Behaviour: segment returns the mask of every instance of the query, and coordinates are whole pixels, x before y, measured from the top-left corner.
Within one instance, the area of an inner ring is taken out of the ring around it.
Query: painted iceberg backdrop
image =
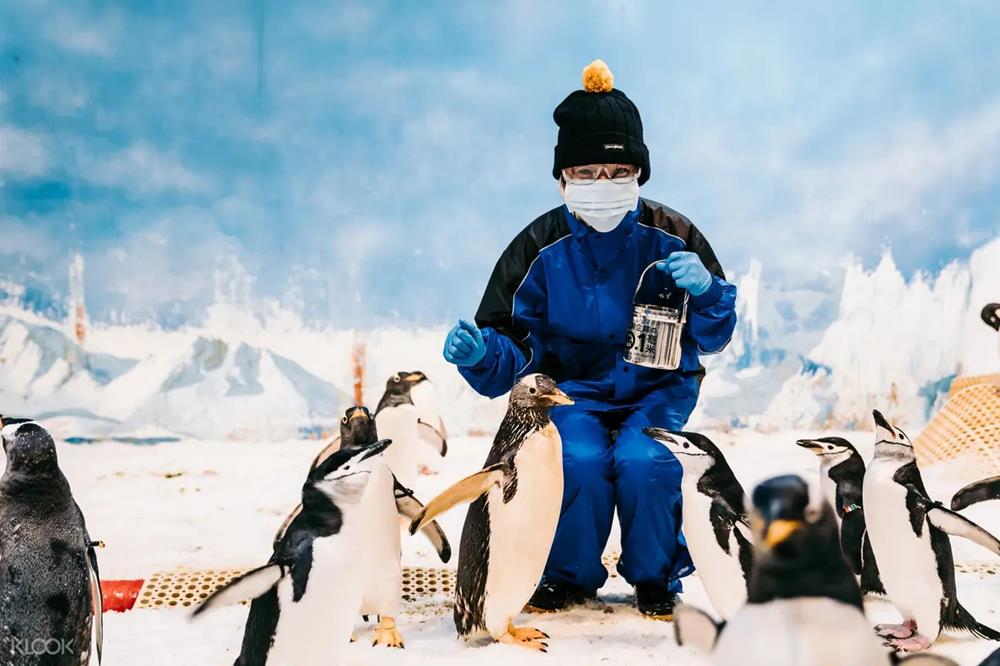
[[[71,274],[68,304],[60,308],[14,284],[3,285],[4,302],[0,306],[0,413],[43,417],[63,437],[282,439],[329,433],[353,397],[355,351],[361,344],[365,351],[363,388],[366,403],[377,404],[385,379],[398,370],[424,370],[435,383],[449,430],[455,434],[488,432],[497,426],[506,400],[489,401],[475,394],[439,355],[446,327],[414,327],[401,324],[362,330],[317,325],[275,306],[262,313],[249,306],[242,289],[216,289],[216,301],[199,324],[169,328],[159,325],[87,323],[73,300],[81,298],[80,275]],[[968,261],[953,261],[934,275],[919,273],[906,280],[887,250],[873,270],[865,270],[857,259],[847,259],[842,268],[793,286],[765,282],[762,262],[752,259],[746,271],[732,278],[739,288],[737,329],[727,350],[704,361],[709,371],[690,427],[781,429],[866,428],[873,406],[916,431],[940,404],[954,376],[1000,372],[997,334],[979,321],[982,305],[1000,299],[1000,237],[976,249]]]

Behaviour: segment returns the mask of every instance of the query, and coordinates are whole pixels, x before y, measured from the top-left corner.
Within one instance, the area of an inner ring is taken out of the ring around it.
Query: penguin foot
[[[542,640],[550,638],[547,634],[539,630],[529,627],[516,627],[509,623],[507,632],[497,639],[500,643],[515,645],[542,652],[547,652],[548,644]]]
[[[915,634],[908,638],[890,639],[885,643],[898,652],[920,652],[928,649],[932,643],[930,639],[920,634]]]
[[[909,638],[916,633],[916,622],[911,620],[901,624],[880,624],[875,626],[876,633],[881,637],[889,639],[904,639]]]
[[[404,642],[401,634],[396,627],[394,619],[389,617],[383,616],[380,621],[374,632],[373,647],[380,645],[391,648],[405,648]]]

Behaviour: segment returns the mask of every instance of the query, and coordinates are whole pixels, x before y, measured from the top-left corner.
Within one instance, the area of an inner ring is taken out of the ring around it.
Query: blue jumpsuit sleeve
[[[720,352],[727,346],[734,332],[737,319],[735,309],[737,288],[725,279],[725,274],[711,246],[701,232],[692,223],[686,241],[688,250],[695,252],[713,276],[713,282],[708,291],[698,296],[691,296],[688,315],[687,334],[696,343],[699,354],[712,354]]]
[[[544,353],[542,323],[545,315],[546,287],[539,252],[538,243],[527,243],[521,234],[512,244],[500,259],[491,278],[476,318],[477,325],[482,330],[487,347],[486,355],[474,366],[459,369],[460,374],[475,391],[490,398],[497,397],[509,391],[518,379],[533,372]]]
[[[699,354],[712,354],[720,352],[727,346],[733,334],[737,318],[735,310],[736,294],[736,287],[717,275],[713,275],[713,282],[708,291],[698,296],[691,296],[688,314],[687,334],[696,342]]]

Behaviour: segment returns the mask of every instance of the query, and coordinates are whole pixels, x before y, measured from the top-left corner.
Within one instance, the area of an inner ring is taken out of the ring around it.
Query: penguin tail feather
[[[951,622],[945,622],[946,626],[967,631],[977,637],[995,641],[1000,641],[1000,632],[979,622],[973,617],[971,613],[960,604],[956,603],[956,606],[953,618]]]

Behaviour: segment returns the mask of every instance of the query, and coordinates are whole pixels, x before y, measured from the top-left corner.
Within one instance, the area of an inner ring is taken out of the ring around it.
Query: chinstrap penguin
[[[311,472],[302,490],[302,509],[291,522],[266,565],[248,572],[212,594],[192,615],[197,616],[209,609],[252,599],[240,653],[234,666],[297,665],[337,665],[351,637],[355,619],[360,613],[367,594],[366,583],[369,579],[371,534],[370,525],[381,505],[368,490],[372,480],[384,466],[382,455],[391,442],[382,440],[368,446],[346,449],[333,453]]]
[[[840,532],[840,542],[844,555],[855,574],[859,576],[862,593],[884,595],[885,591],[880,580],[877,565],[866,530],[863,503],[863,481],[866,467],[862,457],[848,440],[840,437],[824,437],[816,439],[802,439],[795,442],[801,447],[808,449],[818,458],[820,465],[820,486],[824,496],[834,509]]]
[[[0,559],[4,572],[0,580],[0,664],[11,666],[42,664],[49,666],[89,665],[94,654],[101,660],[103,643],[102,601],[95,543],[90,538],[84,517],[58,464],[55,442],[41,425],[26,419],[2,419],[2,446],[6,454],[6,469],[0,481]]]
[[[1000,640],[1000,632],[978,622],[958,601],[952,551],[948,534],[963,536],[1000,555],[1000,541],[969,520],[929,498],[925,489],[910,440],[902,430],[892,427],[877,409],[873,414],[875,425],[875,452],[866,472],[863,492],[868,532],[888,598],[904,617],[901,625],[879,625],[876,629],[895,649],[913,652],[925,649],[935,641],[943,628],[961,629],[990,640]]]
[[[710,616],[686,604],[676,609],[675,629],[679,645],[691,645],[712,653],[713,663],[721,665],[764,666],[885,666],[900,661],[873,636],[863,613],[861,591],[839,548],[839,533],[834,511],[820,492],[813,491],[800,477],[789,475],[766,480],[754,488],[751,515],[755,553],[747,604],[728,622],[718,625]],[[925,655],[904,660],[909,664],[954,664],[946,659]]]
[[[459,557],[454,616],[455,625],[459,635],[465,637],[484,631],[497,641],[545,651],[547,635],[537,629],[514,626],[513,619],[529,600],[541,577],[552,543],[561,508],[563,489],[561,438],[550,418],[549,411],[553,406],[574,404],[547,375],[531,374],[521,379],[512,389],[507,412],[500,426],[482,470],[456,483],[430,502],[411,524],[411,533],[423,527],[429,520],[460,503],[471,502],[464,524]]]
[[[747,517],[745,493],[721,451],[704,434],[689,432],[673,432],[653,427],[646,427],[644,433],[668,449],[682,465],[682,529],[694,565],[716,612],[723,620],[733,616],[745,603],[753,556],[751,532]]]
[[[402,577],[399,516],[411,521],[423,507],[412,491],[401,484],[392,474],[387,465],[381,464],[373,468],[367,492],[377,510],[369,524],[370,535],[369,578],[365,585],[366,596],[362,608],[362,616],[377,615],[379,620],[373,644],[394,647],[403,647],[404,643],[395,622],[400,606]],[[338,450],[351,450],[371,445],[378,441],[376,423],[368,409],[362,406],[349,408],[341,420]],[[451,547],[445,534],[437,522],[433,521],[422,530],[443,562],[447,563],[451,556]],[[288,526],[303,508],[300,504],[283,523],[274,540],[275,545],[279,542]],[[325,449],[313,462],[310,473],[331,454]]]

